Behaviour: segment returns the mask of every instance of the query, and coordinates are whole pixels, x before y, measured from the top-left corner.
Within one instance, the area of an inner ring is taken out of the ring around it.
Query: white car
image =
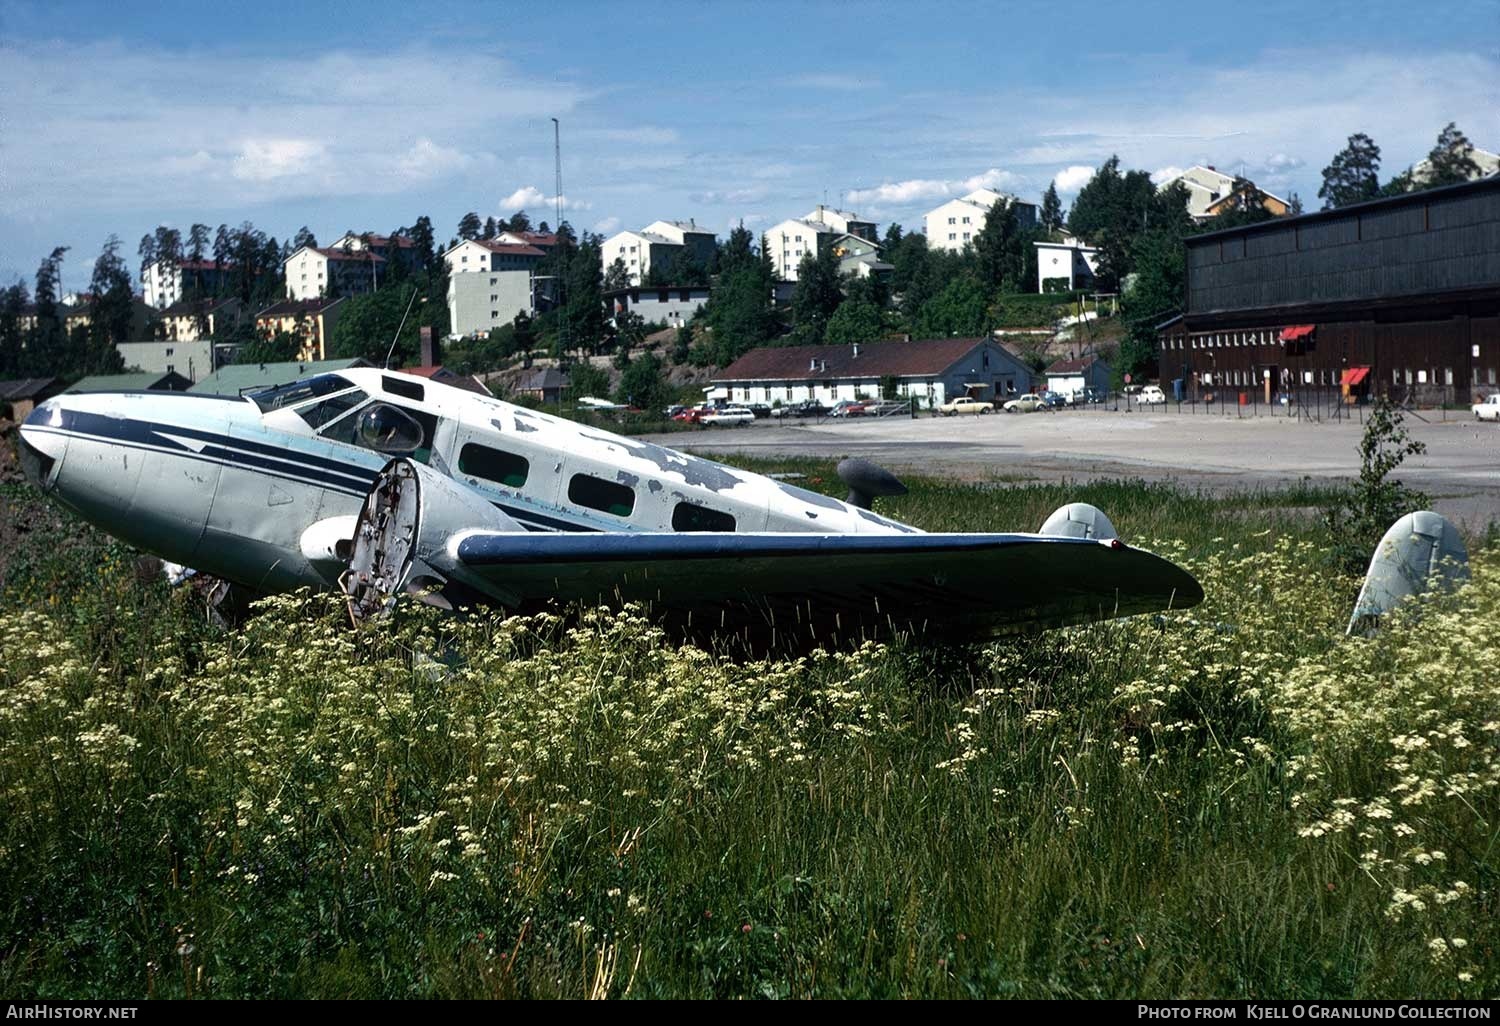
[[[1026,413],[1049,410],[1049,407],[1044,397],[1039,394],[1025,394],[1013,400],[1007,401],[1003,407],[1004,411],[1010,413]]]
[[[984,415],[993,412],[993,406],[989,401],[967,396],[961,396],[941,405],[937,409],[945,416],[952,416],[956,414],[971,414]]]
[[[755,419],[754,413],[750,409],[742,407],[725,407],[699,416],[699,424],[714,426],[732,426],[752,423]]]
[[[1164,405],[1167,401],[1165,394],[1159,386],[1153,385],[1147,385],[1142,390],[1138,397],[1137,401],[1144,405]]]
[[[1475,403],[1470,407],[1478,420],[1488,420],[1500,422],[1500,392],[1489,396],[1481,402]]]

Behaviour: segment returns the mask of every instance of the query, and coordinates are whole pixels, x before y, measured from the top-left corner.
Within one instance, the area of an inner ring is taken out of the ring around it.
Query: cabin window
[[[423,386],[419,383],[407,381],[389,376],[382,376],[382,384],[384,389],[395,395],[418,401],[424,401],[425,391]]]
[[[576,474],[571,479],[568,491],[569,500],[579,505],[620,517],[628,517],[633,510],[635,495],[634,490],[625,485],[584,474]]]
[[[475,443],[469,443],[462,447],[459,459],[459,469],[463,473],[512,488],[521,488],[526,482],[529,471],[529,460],[519,455]]]
[[[707,507],[687,502],[679,502],[674,509],[671,523],[674,531],[683,532],[735,532],[736,522],[734,515]]]

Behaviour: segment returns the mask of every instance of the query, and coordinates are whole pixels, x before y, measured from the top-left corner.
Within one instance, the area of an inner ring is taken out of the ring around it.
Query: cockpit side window
[[[407,455],[421,463],[429,462],[438,420],[435,415],[377,400],[354,412],[333,421],[320,433],[323,437],[391,455]]]
[[[354,387],[352,382],[338,374],[323,374],[252,393],[248,395],[263,413],[282,408],[296,405],[310,399],[328,396]]]
[[[367,401],[368,396],[362,390],[354,389],[299,408],[297,412],[315,431]]]

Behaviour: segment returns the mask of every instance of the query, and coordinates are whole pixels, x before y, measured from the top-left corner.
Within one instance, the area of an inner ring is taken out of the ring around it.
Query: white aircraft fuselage
[[[23,463],[37,486],[99,528],[143,550],[263,592],[334,586],[344,568],[357,514],[378,473],[394,455],[407,455],[475,490],[527,532],[713,532],[882,534],[920,533],[870,511],[766,477],[413,376],[375,369],[355,369],[318,376],[242,398],[154,392],[63,395],[41,404],[21,427]]]

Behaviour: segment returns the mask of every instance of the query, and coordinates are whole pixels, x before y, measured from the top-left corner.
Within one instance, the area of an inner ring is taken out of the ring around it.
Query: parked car
[[[764,419],[770,416],[771,412],[771,408],[768,404],[762,403],[755,403],[753,404],[746,404],[745,408],[749,409],[756,419]]]
[[[1481,402],[1473,404],[1471,408],[1478,420],[1488,420],[1500,422],[1500,392],[1489,396]]]
[[[1054,409],[1064,407],[1067,403],[1066,397],[1056,391],[1046,390],[1039,394],[1049,408]]]
[[[937,410],[945,416],[952,416],[956,414],[973,414],[980,415],[987,414],[993,411],[993,406],[989,401],[967,396],[959,396],[939,406]]]
[[[674,421],[693,424],[700,423],[703,416],[716,411],[713,406],[696,406],[682,409],[672,417]]]
[[[746,407],[727,406],[704,413],[698,419],[698,423],[708,426],[734,426],[752,423],[755,419],[754,413]]]
[[[1038,394],[1026,394],[1005,403],[1003,408],[1006,412],[1017,413],[1027,413],[1050,409],[1044,398]]]
[[[1165,394],[1158,385],[1145,385],[1136,400],[1143,405],[1164,405],[1167,401]]]
[[[1068,405],[1077,406],[1102,403],[1106,397],[1102,390],[1092,387],[1086,387],[1070,392],[1067,396]]]
[[[770,415],[775,418],[793,417],[799,418],[828,416],[829,410],[818,400],[814,399],[808,399],[794,404],[773,408]]]
[[[874,403],[867,404],[864,412],[865,416],[889,416],[895,414],[908,412],[910,408],[910,403],[906,401],[888,400],[882,400]]]
[[[831,417],[846,418],[864,415],[867,403],[863,401],[845,400],[837,403],[827,415]]]

